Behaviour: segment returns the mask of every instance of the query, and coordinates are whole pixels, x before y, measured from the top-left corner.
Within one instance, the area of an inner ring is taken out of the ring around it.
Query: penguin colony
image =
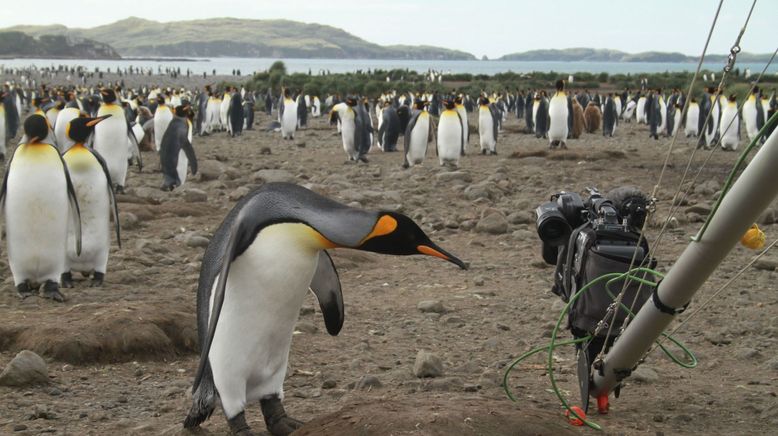
[[[548,139],[549,148],[567,148],[585,132],[616,136],[619,122],[646,123],[651,137],[670,136],[680,128],[687,137],[698,137],[700,147],[710,147],[719,140],[723,149],[736,150],[743,129],[751,139],[776,109],[775,98],[755,89],[739,112],[735,95],[724,98],[722,90],[710,88],[690,101],[685,114],[683,96],[677,89],[667,96],[659,89],[599,95],[569,88],[560,79],[552,92],[541,90],[476,95],[385,92],[374,100],[358,96],[320,98],[284,89],[277,98],[229,86],[220,91],[211,86],[192,91],[155,88],[130,90],[115,87],[27,90],[7,84],[0,95],[0,158],[8,155],[7,142],[22,125],[24,136],[9,158],[0,196],[7,240],[9,264],[18,296],[25,299],[36,294],[60,302],[67,300],[61,289],[75,286],[73,273],[91,275],[90,286],[102,286],[107,271],[112,237],[122,247],[115,193],[123,193],[130,162],[142,167],[142,151],[159,153],[163,191],[177,190],[198,167],[193,138],[224,132],[234,137],[253,129],[257,97],[277,108],[277,117],[269,126],[284,140],[293,140],[297,132],[306,127],[308,115],[316,117],[329,113],[329,122],[336,127],[348,161],[365,162],[374,145],[383,152],[401,151],[403,168],[423,165],[430,148],[434,149],[438,165],[460,166],[472,145],[483,155],[497,155],[503,124],[510,114],[524,121],[525,133]],[[200,426],[220,406],[233,434],[251,435],[245,416],[246,405],[259,402],[266,425],[272,435],[286,435],[301,427],[303,423],[287,415],[283,403],[283,386],[293,331],[304,296],[309,290],[317,296],[328,333],[337,336],[344,323],[344,303],[338,272],[327,250],[348,248],[390,255],[423,255],[440,258],[464,269],[467,264],[434,243],[407,215],[385,211],[370,212],[345,206],[296,185],[273,182],[243,197],[227,215],[205,250],[197,292],[197,317],[201,356],[193,387],[192,406],[183,424],[189,428]],[[22,102],[29,102],[31,114],[21,124]],[[255,332],[248,341],[233,341],[247,331]],[[474,128],[468,123],[469,113],[477,120]],[[49,213],[39,213],[42,204]]]

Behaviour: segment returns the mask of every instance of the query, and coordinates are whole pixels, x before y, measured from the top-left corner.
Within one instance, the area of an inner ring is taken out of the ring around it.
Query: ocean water
[[[448,73],[494,74],[505,72],[527,73],[534,72],[556,72],[569,74],[578,72],[620,74],[633,74],[690,71],[696,70],[696,63],[602,62],[496,61],[412,60],[331,59],[283,59],[289,73],[299,72],[317,74],[323,70],[333,73],[354,72],[358,70],[379,69],[405,69],[422,72],[432,70]],[[183,73],[188,69],[194,74],[206,72],[210,75],[215,70],[218,75],[231,74],[233,70],[240,70],[243,75],[265,70],[278,59],[262,58],[214,58],[185,60],[170,58],[171,59],[153,60],[125,59],[121,60],[53,59],[0,59],[0,66],[11,67],[25,67],[34,65],[40,68],[59,65],[84,66],[91,70],[98,68],[105,72],[109,67],[113,72],[118,68],[124,69],[130,66],[144,68],[180,68]],[[764,68],[764,64],[743,63],[737,65],[743,72],[747,67],[753,74],[757,74]],[[702,68],[715,72],[722,72],[723,63],[705,63]],[[768,74],[778,74],[778,63],[773,63],[768,70]]]

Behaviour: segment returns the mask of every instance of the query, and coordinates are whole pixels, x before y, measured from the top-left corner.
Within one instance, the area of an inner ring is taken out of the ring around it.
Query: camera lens
[[[562,213],[558,208],[555,202],[543,204],[536,211],[537,217],[537,229],[540,239],[545,243],[554,246],[564,245],[572,230],[568,222]]]

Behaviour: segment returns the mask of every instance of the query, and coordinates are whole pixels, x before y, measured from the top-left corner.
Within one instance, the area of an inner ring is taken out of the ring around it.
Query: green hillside
[[[114,23],[87,29],[69,29],[61,25],[43,26],[17,26],[9,29],[37,36],[47,34],[61,34],[91,39],[111,45],[123,56],[228,57],[279,57],[397,59],[475,59],[472,54],[459,51],[427,46],[382,46],[365,41],[340,29],[324,25],[303,23],[286,20],[257,20],[230,18],[220,18],[164,23],[131,17]]]
[[[524,52],[508,54],[501,57],[500,60],[524,61],[567,61],[616,62],[697,62],[699,58],[675,52],[660,52],[652,51],[632,54],[616,50],[584,48],[570,48],[568,49],[553,49],[533,50]],[[754,54],[742,52],[738,56],[738,62],[767,62],[770,58],[771,54]],[[728,55],[719,55],[711,54],[706,56],[706,61],[715,62],[725,62]]]
[[[67,36],[62,34],[56,35],[51,34],[34,37],[19,31],[0,31],[0,57],[7,58],[31,58],[35,57],[44,58],[72,58],[95,59],[116,59],[120,58],[117,52],[108,45],[87,39]]]

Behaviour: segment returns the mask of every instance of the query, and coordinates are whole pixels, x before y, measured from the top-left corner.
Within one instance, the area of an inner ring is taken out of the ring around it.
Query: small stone
[[[477,286],[483,286],[485,282],[485,280],[483,276],[476,276],[473,280],[474,285]]]
[[[237,201],[238,200],[249,193],[250,191],[247,187],[243,186],[240,186],[231,192],[228,196],[229,200],[233,201]]]
[[[337,386],[337,382],[335,380],[331,379],[325,379],[322,383],[322,389],[332,389],[336,387]]]
[[[380,178],[382,174],[382,168],[380,167],[376,167],[371,173],[372,177],[376,178]]]
[[[135,229],[139,227],[139,221],[136,215],[130,212],[120,212],[119,217],[120,225],[123,230],[130,230]]]
[[[636,382],[646,384],[650,384],[655,382],[659,380],[658,374],[653,369],[643,366],[641,366],[634,370],[631,375],[631,379]]]
[[[707,216],[711,211],[711,207],[703,203],[700,203],[689,207],[685,209],[685,213],[689,214],[690,213],[695,213],[703,216]]]
[[[533,215],[529,212],[519,211],[521,212],[514,212],[508,215],[506,219],[511,224],[517,225],[522,224],[533,224],[534,222]]]
[[[304,141],[298,141],[294,144],[299,148],[305,148],[306,146],[306,142]]]
[[[376,377],[372,375],[365,375],[356,383],[355,388],[360,390],[364,390],[369,389],[382,387],[383,385],[380,380]]]
[[[205,237],[198,235],[190,235],[186,240],[186,245],[190,247],[199,248],[206,248],[209,244],[209,239]]]
[[[439,377],[443,375],[443,361],[436,355],[424,350],[420,350],[417,354],[413,369],[415,376],[419,378],[430,377]]]
[[[252,175],[252,180],[258,182],[270,183],[275,182],[284,182],[295,183],[297,179],[290,173],[288,171],[275,169],[264,169],[256,172]]]
[[[417,304],[417,309],[424,313],[445,313],[446,310],[442,303],[438,300],[428,300],[426,301],[422,301]]]
[[[752,348],[743,348],[737,352],[737,357],[741,359],[755,359],[761,357],[761,353],[757,350]]]
[[[300,316],[309,315],[314,313],[315,311],[314,307],[312,306],[302,306],[300,310]]]
[[[206,192],[202,190],[193,188],[189,188],[184,191],[183,197],[185,201],[190,202],[204,202],[208,200],[208,196]]]
[[[31,351],[27,350],[23,350],[16,355],[3,371],[0,375],[0,385],[5,386],[14,386],[18,387],[41,384],[49,384],[47,364],[43,358]]]
[[[476,225],[476,231],[491,234],[503,234],[507,232],[508,228],[508,222],[502,213],[493,210],[491,213],[482,217]]]
[[[272,153],[271,148],[269,147],[262,147],[260,150],[260,155],[271,155]]]
[[[775,371],[778,371],[778,357],[774,357],[766,362],[765,365],[768,369]]]
[[[13,427],[13,431],[17,432],[27,430],[28,428],[26,425],[22,424],[15,424]]]
[[[318,330],[317,326],[312,323],[301,321],[303,322],[298,322],[294,330],[304,333],[313,334],[317,332]]]
[[[774,271],[778,266],[778,261],[770,259],[761,258],[754,263],[754,268],[759,270]]]
[[[52,396],[58,396],[62,395],[62,391],[60,389],[56,388],[52,388],[49,392],[49,395]]]
[[[471,182],[472,178],[467,172],[461,171],[453,171],[449,172],[442,172],[436,175],[436,179],[440,182],[449,182],[459,180],[466,182]]]
[[[466,323],[462,318],[454,316],[450,316],[443,320],[444,324],[451,326],[459,327],[463,327]]]

